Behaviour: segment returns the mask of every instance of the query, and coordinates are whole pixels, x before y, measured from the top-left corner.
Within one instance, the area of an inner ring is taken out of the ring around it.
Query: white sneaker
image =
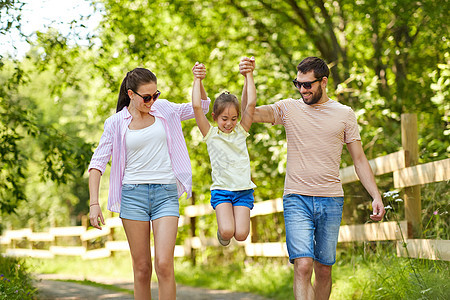
[[[217,232],[217,236],[219,243],[223,246],[228,246],[230,244],[230,240],[224,240],[221,236],[218,230]]]

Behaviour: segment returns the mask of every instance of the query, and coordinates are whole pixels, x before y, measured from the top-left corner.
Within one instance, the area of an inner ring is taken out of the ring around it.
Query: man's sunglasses
[[[132,90],[133,92],[142,98],[143,98],[144,103],[149,103],[151,100],[156,101],[160,95],[161,93],[158,89],[155,93],[155,94],[148,96],[143,96],[136,92],[137,91]]]
[[[303,86],[306,89],[311,89],[313,83],[317,82],[322,80],[324,78],[317,79],[313,81],[307,82],[298,82],[296,78],[293,81],[294,86],[299,89]]]

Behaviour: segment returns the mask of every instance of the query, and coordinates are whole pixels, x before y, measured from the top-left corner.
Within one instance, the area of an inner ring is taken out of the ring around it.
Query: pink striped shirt
[[[124,174],[126,161],[126,156],[125,133],[132,119],[131,115],[125,106],[124,109],[110,117],[105,121],[104,130],[98,146],[94,152],[88,170],[97,169],[103,174],[109,161],[112,156],[108,201],[107,210],[119,213],[120,209],[122,182]],[[192,194],[192,171],[188,152],[182,130],[181,121],[194,118],[194,113],[191,103],[176,104],[163,99],[158,99],[152,106],[150,113],[161,120],[166,131],[168,148],[174,174],[177,180],[178,196],[180,197],[185,191],[189,199]],[[210,99],[207,100],[202,100],[202,107],[205,114],[209,111]]]

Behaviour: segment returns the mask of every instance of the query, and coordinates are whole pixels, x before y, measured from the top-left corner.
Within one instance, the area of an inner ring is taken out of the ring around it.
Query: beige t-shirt
[[[334,197],[340,197],[344,195],[339,175],[339,169],[343,145],[354,141],[361,140],[355,114],[351,108],[330,99],[323,104],[309,105],[305,104],[302,99],[285,99],[269,106],[273,109],[275,120],[274,124],[281,124],[285,126],[287,141],[287,162],[284,195],[292,193],[311,196]]]
[[[250,161],[246,143],[246,139],[249,135],[247,131],[238,123],[234,130],[228,134],[221,131],[216,127],[211,126],[207,134],[204,138],[210,158],[212,169],[212,182],[211,190],[218,189],[233,191],[247,190],[257,187],[251,180]]]

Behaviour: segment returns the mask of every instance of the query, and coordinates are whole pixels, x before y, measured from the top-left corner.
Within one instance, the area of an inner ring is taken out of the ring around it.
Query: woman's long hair
[[[136,68],[131,71],[127,73],[127,74],[123,80],[121,85],[117,103],[116,112],[121,111],[125,106],[129,106],[131,98],[128,95],[128,90],[130,89],[136,92],[140,86],[145,84],[152,83],[157,83],[157,79],[154,73],[147,69],[143,68]]]

